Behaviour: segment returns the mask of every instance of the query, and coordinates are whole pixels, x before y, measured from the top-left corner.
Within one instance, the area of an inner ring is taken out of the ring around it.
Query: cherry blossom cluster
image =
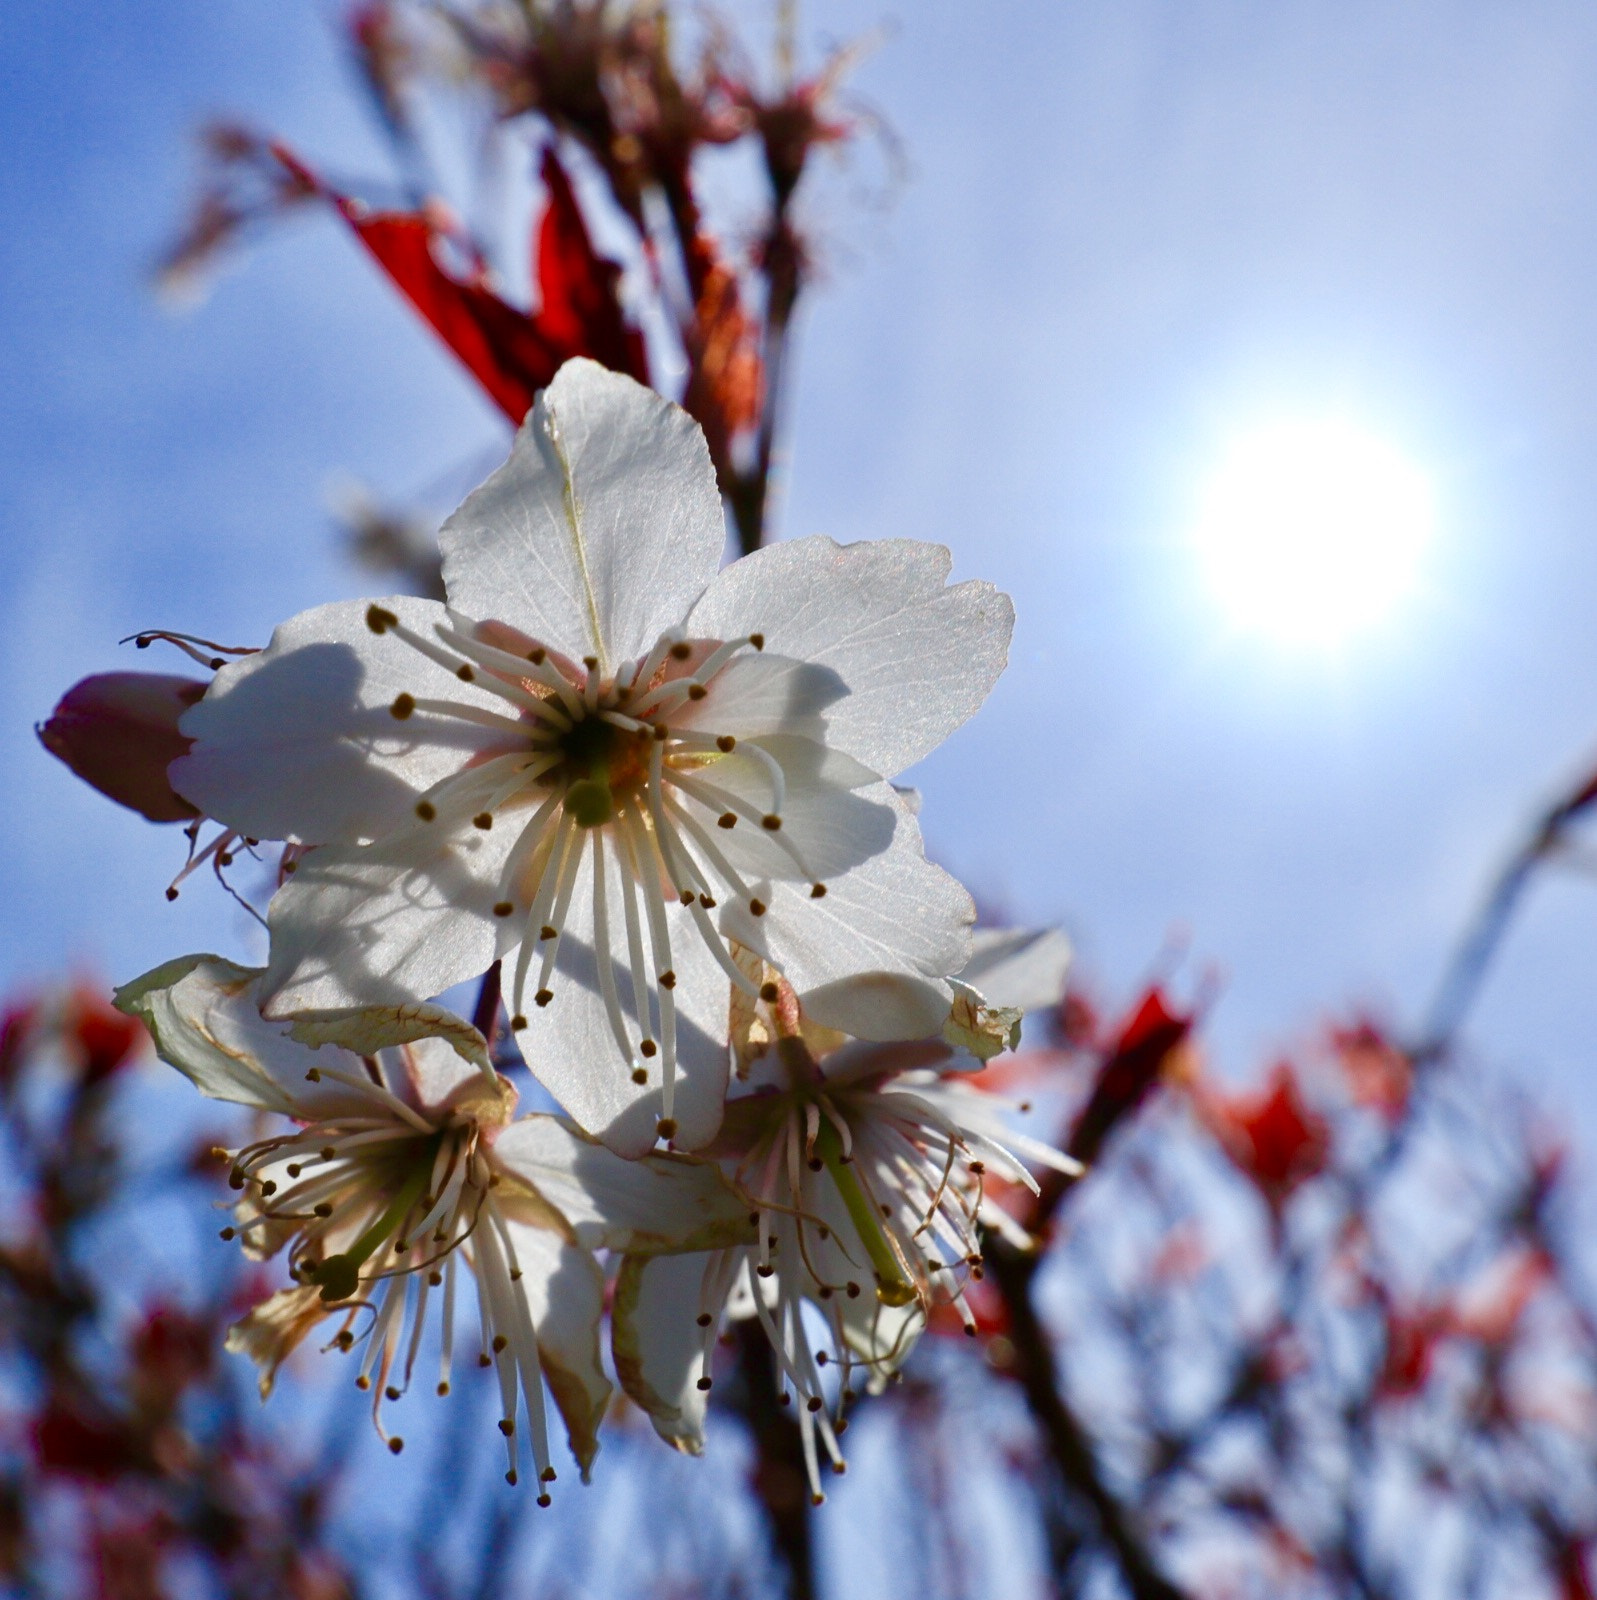
[[[391,1449],[384,1411],[425,1367],[441,1395],[462,1359],[494,1370],[510,1481],[531,1470],[542,1503],[556,1474],[545,1413],[551,1400],[585,1475],[616,1383],[678,1449],[701,1450],[716,1342],[728,1318],[758,1319],[798,1412],[814,1496],[826,1465],[841,1471],[840,1408],[894,1373],[934,1310],[948,1306],[974,1330],[965,1295],[989,1227],[1019,1232],[985,1196],[984,1177],[1035,1186],[1032,1168],[1075,1164],[1007,1127],[1003,1103],[980,1089],[982,1063],[1017,1042],[1024,1011],[1058,1000],[1068,950],[1057,933],[976,931],[970,895],[924,854],[913,795],[890,782],[966,722],[1003,670],[1013,618],[1009,600],[983,581],[948,585],[949,551],[931,543],[797,538],[720,566],[728,537],[715,469],[699,424],[635,380],[576,358],[537,396],[506,461],[443,525],[444,602],[405,597],[328,604],[283,622],[265,649],[221,662],[202,694],[181,688],[176,759],[160,750],[180,814],[215,823],[212,857],[275,840],[283,846],[263,968],[198,954],[164,964],[117,995],[201,1092],[263,1113],[260,1138],[225,1154],[237,1200],[225,1233],[254,1258],[284,1258],[290,1283],[235,1325],[229,1343],[258,1362],[265,1395],[283,1359],[313,1331],[350,1356]],[[524,1114],[494,1055],[501,992],[508,1039],[559,1110]],[[441,1001],[471,982],[484,985],[472,1024]]]

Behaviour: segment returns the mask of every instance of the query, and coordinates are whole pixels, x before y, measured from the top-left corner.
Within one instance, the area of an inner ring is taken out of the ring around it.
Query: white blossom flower
[[[745,1209],[707,1165],[664,1154],[627,1162],[556,1117],[535,1115],[511,1121],[516,1092],[491,1069],[483,1037],[469,1024],[435,1006],[373,1008],[266,1022],[257,1008],[260,972],[205,955],[167,963],[118,991],[117,1004],[148,1025],[160,1054],[208,1095],[290,1118],[293,1126],[230,1153],[232,1186],[241,1193],[223,1238],[239,1237],[247,1254],[263,1260],[285,1249],[295,1286],[279,1291],[233,1326],[227,1348],[249,1354],[260,1367],[263,1399],[288,1353],[325,1317],[341,1318],[330,1347],[359,1352],[357,1384],[372,1391],[374,1422],[394,1452],[403,1446],[384,1426],[382,1406],[410,1388],[432,1306],[439,1304],[438,1394],[449,1393],[457,1332],[457,1282],[463,1262],[476,1284],[479,1365],[496,1368],[511,1483],[518,1480],[518,1460],[530,1455],[544,1505],[553,1479],[545,1412],[546,1382],[565,1423],[571,1447],[586,1477],[611,1389],[598,1355],[605,1280],[593,1250],[697,1248],[748,1233]]]
[[[249,836],[317,844],[271,904],[272,951],[262,996],[270,1015],[434,996],[504,957],[513,1027],[528,1062],[577,1121],[630,1155],[666,1136],[691,1149],[714,1135],[726,1084],[726,986],[749,984],[731,957],[732,942],[757,951],[802,994],[812,1016],[870,1038],[932,1029],[949,996],[939,977],[965,961],[972,907],[962,888],[924,858],[916,819],[886,779],[927,753],[977,709],[1003,666],[1013,615],[1008,599],[983,582],[947,586],[948,550],[907,539],[846,546],[813,537],[762,550],[719,572],[726,525],[703,435],[685,412],[627,379],[581,359],[563,367],[518,434],[509,461],[462,504],[440,533],[449,605],[413,599],[326,605],[283,623],[266,651],[224,668],[181,728],[195,743],[171,779],[197,807]],[[853,977],[880,974],[864,1003]]]
[[[649,1414],[662,1437],[691,1453],[700,1450],[713,1349],[725,1316],[758,1318],[775,1352],[784,1388],[796,1396],[812,1495],[820,1502],[820,1452],[841,1472],[840,1423],[829,1414],[822,1370],[837,1365],[839,1403],[851,1397],[856,1365],[877,1385],[909,1354],[935,1301],[950,1300],[975,1333],[962,1282],[981,1269],[980,1225],[1025,1239],[1015,1223],[982,1196],[986,1172],[1037,1189],[1025,1163],[1078,1173],[1074,1160],[1005,1126],[1005,1103],[971,1085],[981,1060],[1016,1042],[1023,1012],[1059,1000],[1069,950],[1061,935],[1050,931],[981,934],[942,1036],[892,1043],[855,1040],[810,1020],[787,984],[777,981],[777,999],[739,1007],[732,1028],[744,1090],[729,1098],[721,1133],[710,1148],[750,1206],[758,1242],[696,1255],[627,1258],[619,1273],[612,1311],[614,1361],[624,1387]]]

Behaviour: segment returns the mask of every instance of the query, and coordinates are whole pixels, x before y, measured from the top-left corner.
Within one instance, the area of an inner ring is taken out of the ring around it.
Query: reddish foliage
[[[1589,1558],[1592,1541],[1585,1539],[1572,1539],[1564,1542],[1557,1556],[1557,1572],[1559,1584],[1559,1600],[1597,1600],[1597,1590],[1592,1583],[1589,1570]]]
[[[613,291],[618,268],[595,253],[568,179],[551,149],[544,154],[544,175],[550,193],[539,233],[537,257],[541,306],[532,317],[503,300],[488,285],[485,271],[472,252],[470,273],[459,277],[439,263],[438,247],[452,240],[440,217],[431,213],[368,212],[360,203],[326,187],[286,149],[275,144],[272,151],[285,167],[331,201],[388,276],[512,422],[518,426],[532,405],[536,391],[548,384],[564,360],[585,354],[648,382],[642,336],[625,324]]]
[[[147,1464],[138,1433],[121,1419],[64,1396],[52,1396],[33,1423],[33,1443],[37,1464],[47,1473],[90,1482],[108,1483],[130,1472],[141,1470]]]
[[[1302,1098],[1296,1076],[1288,1062],[1278,1062],[1263,1091],[1233,1098],[1195,1084],[1193,1096],[1203,1119],[1234,1163],[1255,1183],[1276,1213],[1299,1185],[1323,1169],[1330,1153],[1331,1131],[1326,1119],[1311,1109]]]
[[[142,1023],[114,1009],[92,991],[80,988],[70,998],[62,1032],[68,1049],[77,1056],[83,1081],[93,1083],[103,1080],[124,1066],[136,1056],[146,1037]]]
[[[38,1002],[30,1000],[10,1003],[0,1013],[0,1092],[4,1091],[15,1079],[35,1035],[40,1009]]]
[[[1440,1330],[1437,1317],[1429,1314],[1408,1314],[1388,1311],[1385,1318],[1386,1347],[1385,1357],[1377,1385],[1380,1394],[1393,1399],[1413,1395],[1422,1390],[1428,1380]]]
[[[1106,1049],[1090,1097],[1074,1123],[1066,1147],[1070,1154],[1087,1164],[1096,1159],[1114,1126],[1140,1106],[1189,1037],[1193,1018],[1173,1012],[1157,985],[1148,991]]]
[[[185,1389],[207,1377],[212,1369],[215,1347],[215,1329],[205,1320],[175,1307],[158,1305],[151,1309],[134,1333],[130,1345],[133,1368],[133,1386],[141,1401],[153,1409],[169,1411]]]
[[[161,1561],[172,1532],[167,1519],[159,1514],[142,1517],[127,1517],[94,1526],[92,1537],[91,1558],[96,1600],[166,1600],[167,1591],[161,1580]]]
[[[1391,1043],[1383,1031],[1369,1019],[1360,1019],[1351,1027],[1332,1030],[1332,1045],[1355,1103],[1377,1111],[1390,1122],[1397,1122],[1406,1110],[1413,1083],[1413,1066],[1408,1056]]]

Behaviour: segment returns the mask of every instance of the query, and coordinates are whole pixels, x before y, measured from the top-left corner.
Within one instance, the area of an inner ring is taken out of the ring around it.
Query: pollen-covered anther
[[[657,1042],[650,1038],[645,1038],[640,1043],[639,1048],[640,1054],[647,1058],[653,1058],[658,1052]]]
[[[757,898],[751,898],[749,902],[749,910],[752,915],[756,917],[760,917],[764,915],[767,909],[766,904]]]
[[[397,1455],[403,1451],[404,1446],[404,1442],[401,1437],[395,1436],[389,1439],[388,1444],[388,1448],[392,1454]]]
[[[773,1003],[779,998],[780,988],[775,982],[767,981],[760,986],[759,998],[766,1003]]]
[[[764,815],[761,819],[761,825],[765,830],[773,832],[779,831],[782,826],[782,820],[780,816],[773,813]]]
[[[515,908],[512,902],[506,901],[499,901],[492,908],[494,917],[505,918],[511,916]]]
[[[229,1241],[236,1237],[236,1229],[231,1226],[223,1227],[219,1232],[219,1237],[225,1241]]]
[[[537,991],[534,997],[535,1004],[540,1007],[545,1007],[549,1005],[553,998],[552,990],[545,988]]]
[[[415,712],[416,704],[414,697],[408,693],[402,692],[395,698],[390,707],[391,716],[399,720],[407,719]]]
[[[647,1084],[648,1076],[646,1069],[639,1067],[631,1071],[631,1082],[640,1086]]]
[[[735,827],[738,819],[734,812],[728,811],[722,813],[717,819],[718,826],[724,829],[731,829]]]
[[[542,665],[547,658],[547,651],[539,645],[528,652],[527,658],[533,665]]]
[[[552,1504],[552,1500],[549,1494],[545,1492],[538,1495],[536,1499],[536,1504],[541,1507],[547,1508]]]
[[[511,1017],[510,1024],[512,1031],[524,1031],[529,1025],[528,1020],[525,1015],[518,1013]]]
[[[539,1475],[540,1482],[553,1482],[557,1480],[557,1471],[551,1466],[543,1468]]]
[[[658,975],[658,982],[661,987],[669,990],[675,988],[677,980],[674,970],[667,969]]]
[[[493,827],[493,818],[490,812],[485,811],[473,816],[473,825],[478,829],[486,831]]]
[[[369,606],[365,615],[366,624],[373,633],[380,635],[384,633],[390,628],[398,626],[399,618],[395,613],[374,603]]]
[[[813,900],[825,897],[827,890],[825,883],[817,882],[812,885],[810,896]]]
[[[758,651],[763,651],[765,644],[765,639],[763,633],[751,633],[748,637],[748,642]]]
[[[708,1376],[702,1376],[697,1380],[696,1385],[697,1389],[702,1392],[708,1392],[713,1386],[713,1379]]]
[[[691,684],[688,690],[688,698],[693,701],[701,701],[706,698],[708,691],[703,684],[695,682]]]
[[[688,660],[692,654],[692,648],[687,642],[679,641],[670,647],[669,653],[672,659],[680,662]]]
[[[716,743],[717,749],[724,753],[730,753],[735,749],[737,740],[731,735],[717,736]]]
[[[495,1354],[501,1353],[508,1346],[508,1341],[505,1335],[501,1334],[496,1334],[492,1341],[492,1349]]]
[[[540,927],[539,937],[540,941],[546,942],[557,937],[557,931],[552,925],[545,924]]]
[[[436,807],[429,801],[424,799],[417,802],[414,809],[415,815],[424,822],[430,822],[436,819],[437,814]]]
[[[497,1424],[500,1432],[507,1437],[512,1436],[515,1430],[515,1425],[514,1418],[501,1418]]]
[[[666,1117],[658,1120],[656,1132],[659,1139],[668,1141],[675,1136],[678,1126],[674,1118]]]
[[[819,1396],[811,1396],[806,1403],[807,1409],[812,1413],[818,1413],[822,1408],[823,1402]]]
[[[392,1402],[398,1401],[401,1397],[401,1391],[396,1385],[388,1385],[385,1389],[385,1397]]]
[[[474,682],[476,677],[475,670],[468,664],[462,663],[456,670],[456,675],[461,681],[469,683]]]
[[[440,1381],[436,1386],[436,1394],[441,1397],[446,1396],[450,1393],[450,1385],[448,1381]]]
[[[713,1320],[712,1314],[704,1312],[699,1314],[696,1320],[698,1326],[702,1328],[710,1326]]]

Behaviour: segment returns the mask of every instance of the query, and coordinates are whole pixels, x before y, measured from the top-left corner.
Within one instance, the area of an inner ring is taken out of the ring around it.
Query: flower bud
[[[92,675],[73,686],[61,699],[48,721],[36,729],[41,742],[79,777],[106,796],[156,822],[183,821],[200,815],[196,808],[174,791],[167,777],[168,764],[189,750],[191,741],[177,730],[179,717],[206,693],[206,682],[181,676],[128,672]]]

